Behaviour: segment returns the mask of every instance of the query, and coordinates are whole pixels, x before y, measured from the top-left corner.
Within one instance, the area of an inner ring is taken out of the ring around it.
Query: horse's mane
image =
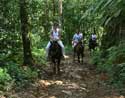
[[[62,56],[61,53],[61,48],[57,41],[53,41],[51,42],[50,51],[50,56],[55,57],[61,57]]]
[[[79,41],[75,47],[74,48],[74,60],[75,58],[75,54],[77,54],[78,60],[79,63],[80,61],[80,56],[82,60],[83,63],[84,50],[84,46],[82,42],[83,41]]]
[[[76,50],[80,51],[79,50],[79,49],[83,49],[83,45],[82,41],[79,41],[76,46]]]

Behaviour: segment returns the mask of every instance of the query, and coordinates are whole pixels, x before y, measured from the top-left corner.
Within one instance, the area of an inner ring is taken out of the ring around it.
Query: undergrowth
[[[125,44],[123,43],[118,46],[114,46],[104,51],[98,51],[94,52],[93,56],[92,57],[92,63],[97,65],[97,70],[100,72],[106,72],[109,76],[110,77],[109,82],[110,83],[117,87],[125,87],[124,85],[125,83]]]

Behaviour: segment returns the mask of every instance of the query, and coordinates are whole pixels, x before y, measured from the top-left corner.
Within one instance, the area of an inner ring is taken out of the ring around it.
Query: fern
[[[110,77],[110,82],[114,84],[119,86],[119,87],[123,86],[125,79],[125,45],[123,44],[118,45],[120,46],[114,46],[106,50],[105,55],[107,56],[102,56],[100,55],[104,52],[97,53],[96,51],[95,54],[93,56],[92,62],[94,65],[95,61],[97,65],[97,69],[100,71],[103,71],[108,73]]]

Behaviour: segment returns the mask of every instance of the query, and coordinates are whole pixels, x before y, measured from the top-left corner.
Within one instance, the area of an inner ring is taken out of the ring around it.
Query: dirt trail
[[[37,80],[37,82],[30,87],[27,88],[26,91],[16,93],[15,95],[14,93],[12,98],[125,98],[125,97],[116,92],[114,89],[107,85],[106,84],[104,81],[106,81],[106,76],[104,76],[96,72],[94,65],[91,65],[89,59],[90,57],[88,52],[86,52],[85,55],[84,59],[84,63],[82,64],[77,63],[77,61],[73,62],[72,55],[71,53],[69,56],[69,58],[64,61],[61,62],[61,75],[59,76],[54,76],[50,75],[50,77],[46,76],[42,76],[42,79]],[[50,64],[48,64],[47,70],[50,71],[52,70],[50,66]]]

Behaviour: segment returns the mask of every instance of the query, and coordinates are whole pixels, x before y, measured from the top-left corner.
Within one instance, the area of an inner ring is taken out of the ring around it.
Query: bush
[[[10,63],[7,67],[8,72],[12,78],[19,87],[24,87],[28,84],[29,84],[35,80],[37,80],[35,79],[39,76],[38,75],[37,71],[27,66],[26,67],[22,67],[14,63]]]
[[[6,69],[0,68],[0,84],[1,84],[5,85],[6,83],[11,81],[12,79],[9,74],[8,74]]]
[[[6,91],[11,88],[10,85],[12,81],[12,80],[11,76],[7,73],[7,69],[3,68],[0,68],[0,90],[5,91]]]
[[[46,59],[45,49],[42,48],[42,49],[33,48],[33,52],[32,53],[35,60],[37,62],[40,64],[41,64],[45,65],[46,63],[45,57]]]
[[[120,46],[115,46],[108,49],[102,52],[95,52],[95,53],[92,58],[92,62],[93,64],[97,64],[97,67],[98,71],[102,71],[101,72],[103,71],[108,73],[110,77],[110,82],[116,85],[121,87],[122,86],[123,86],[125,79],[125,45],[123,44],[118,45]]]

